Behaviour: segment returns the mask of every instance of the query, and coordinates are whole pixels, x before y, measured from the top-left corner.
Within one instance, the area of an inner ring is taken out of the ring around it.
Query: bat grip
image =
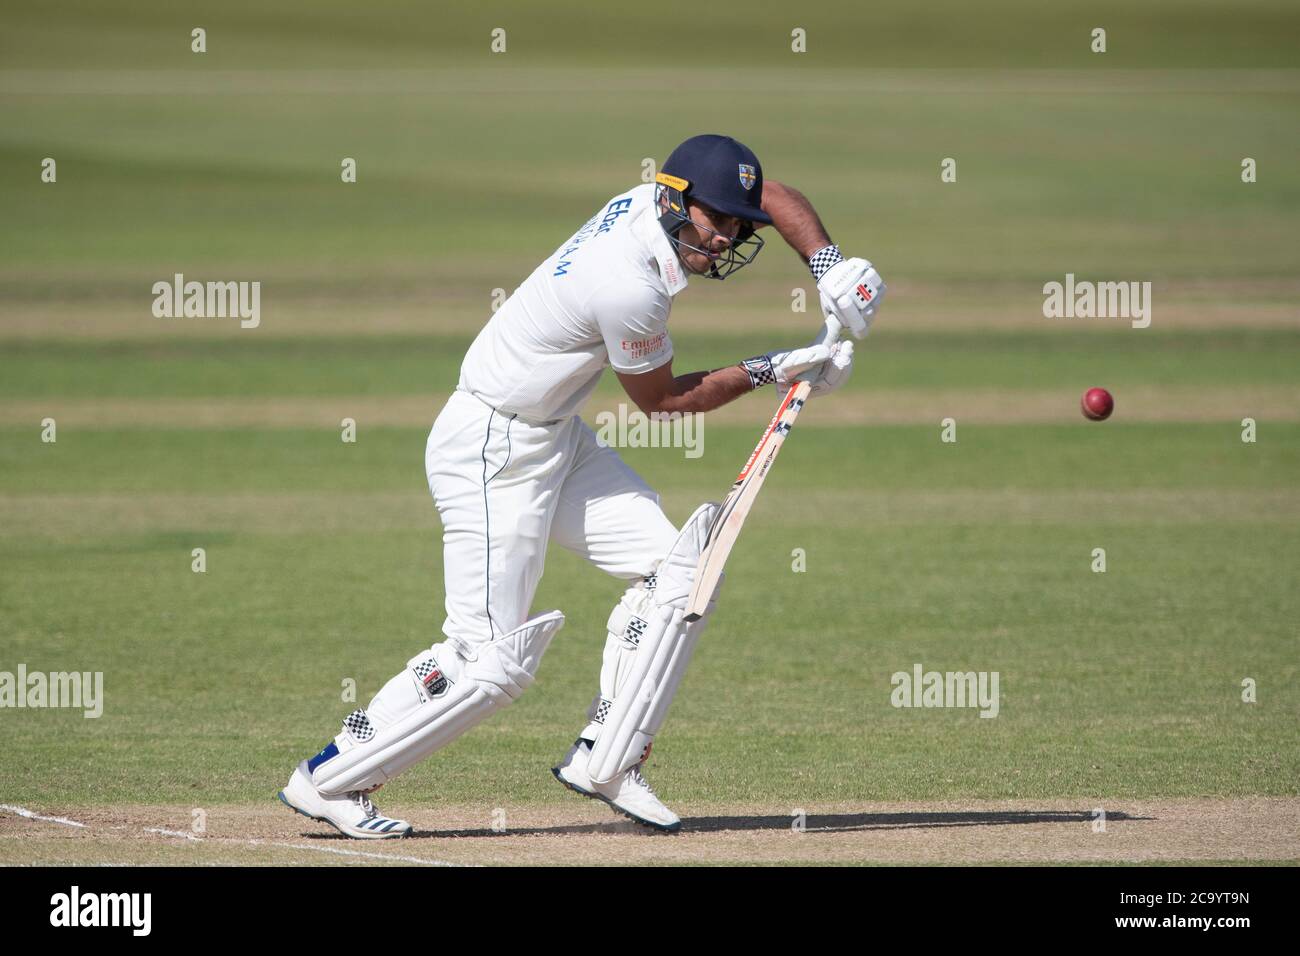
[[[843,327],[837,318],[828,314],[825,318],[825,324],[814,341],[814,344],[822,344],[833,345],[839,338],[843,331]]]

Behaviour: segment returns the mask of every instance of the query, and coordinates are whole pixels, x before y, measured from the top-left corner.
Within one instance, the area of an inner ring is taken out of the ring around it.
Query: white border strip
[[[57,823],[63,825],[81,828],[89,828],[86,824],[60,817],[51,817],[38,814],[25,808],[6,804],[0,804],[0,811],[7,811],[12,812],[22,817],[40,821]]]

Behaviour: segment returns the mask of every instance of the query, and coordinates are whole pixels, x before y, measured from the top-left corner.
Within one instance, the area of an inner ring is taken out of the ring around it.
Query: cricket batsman
[[[704,413],[766,386],[808,381],[814,395],[828,395],[846,382],[853,367],[853,343],[824,341],[758,355],[717,370],[675,374],[668,324],[672,303],[693,275],[722,281],[753,261],[764,244],[756,230],[771,225],[812,270],[825,314],[859,336],[867,330],[886,288],[870,261],[842,256],[807,199],[792,187],[766,181],[755,153],[731,137],[700,134],[673,150],[653,183],[640,185],[609,200],[527,278],[483,328],[464,357],[457,386],[429,432],[425,461],[427,480],[443,524],[446,617],[440,642],[412,657],[367,705],[345,716],[341,730],[318,754],[299,763],[279,798],[291,808],[359,839],[407,836],[412,825],[380,814],[368,794],[520,697],[533,682],[543,655],[565,618],[559,610],[530,614],[549,542],[571,550],[630,585],[610,616],[598,690],[574,745],[552,771],[561,784],[655,830],[675,831],[681,819],[655,795],[641,771],[721,588],[720,582],[700,619],[684,619],[695,570],[718,505],[704,504],[679,529],[663,514],[657,494],[577,416],[608,366],[643,413]]]

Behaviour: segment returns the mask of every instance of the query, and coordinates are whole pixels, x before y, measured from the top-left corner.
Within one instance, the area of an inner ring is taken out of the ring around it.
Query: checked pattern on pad
[[[844,258],[836,245],[832,244],[822,248],[813,253],[809,260],[809,267],[815,279],[819,280],[825,272]]]
[[[625,630],[624,639],[634,647],[638,647],[647,626],[647,621],[635,616],[630,618]]]
[[[431,660],[426,660],[420,662],[415,668],[416,675],[420,679],[422,683],[426,681],[429,676],[436,668],[436,663]]]
[[[359,742],[365,743],[374,737],[375,731],[366,713],[362,708],[354,711],[345,717],[343,723],[344,728]]]
[[[612,700],[601,697],[599,704],[593,718],[594,722],[603,724],[613,703]]]
[[[413,668],[417,677],[431,696],[439,696],[445,691],[449,683],[448,679],[441,671],[435,659],[428,659],[422,661]]]

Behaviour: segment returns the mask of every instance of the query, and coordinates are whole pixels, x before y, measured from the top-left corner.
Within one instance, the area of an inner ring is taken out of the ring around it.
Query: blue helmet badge
[[[756,171],[754,165],[738,163],[740,184],[748,191],[753,187],[756,181]]]

